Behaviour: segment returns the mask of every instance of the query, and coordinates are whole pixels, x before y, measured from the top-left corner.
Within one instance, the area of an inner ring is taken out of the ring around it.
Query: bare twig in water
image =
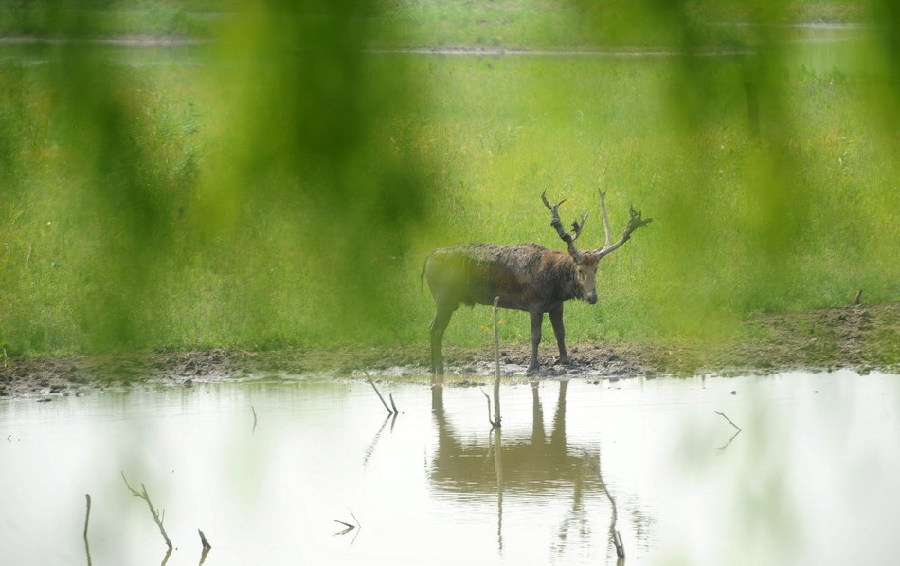
[[[92,566],[92,560],[89,547],[88,536],[88,527],[91,508],[91,498],[89,494],[85,494],[86,502],[86,512],[84,524],[83,535],[87,560],[87,565]]]
[[[251,409],[253,416],[253,431],[254,433],[257,426],[257,424],[258,420],[256,410],[255,412],[255,407],[251,405]]]
[[[347,533],[356,528],[356,526],[350,523],[340,520],[335,519],[334,521],[339,523],[345,526],[346,528],[339,532],[335,534],[337,535],[342,535]]]
[[[120,472],[127,487],[135,497],[138,497],[146,501],[151,512],[154,521],[157,525],[170,551],[172,550],[172,543],[163,525],[164,513],[162,518],[157,510],[153,505],[151,500],[143,483],[141,485],[142,490],[140,493],[132,487],[127,480],[124,472]],[[164,563],[168,560],[168,555],[163,561]]]
[[[492,418],[491,409],[491,399],[489,395],[481,389],[479,390],[484,394],[485,398],[486,396],[488,417],[489,421],[493,428],[499,428],[501,425]]]
[[[361,525],[355,515],[351,512],[351,516],[356,523],[356,525],[350,523],[342,520],[335,519],[334,521],[339,523],[345,526],[345,529],[334,534],[334,536],[339,536],[344,535],[357,528],[357,534],[361,529]]]
[[[494,301],[493,310],[493,332],[494,344],[495,366],[494,399],[494,417],[491,423],[494,428],[498,428],[501,426],[500,403],[499,395],[500,379],[499,345],[498,326],[499,296],[496,296]]]
[[[205,549],[211,549],[211,546],[204,532],[200,529],[198,529],[199,536],[201,540],[202,546]]]
[[[611,504],[612,512],[612,516],[609,530],[610,536],[616,548],[617,556],[621,559],[625,557],[624,547],[622,543],[620,532],[616,529],[617,517],[617,508],[615,500],[607,488],[602,476],[601,470],[598,462],[593,459],[586,451],[585,456],[588,464],[594,472]]]
[[[395,414],[397,410],[392,410],[388,405],[384,398],[376,386],[372,379],[367,379],[368,382],[372,387],[376,393],[383,404],[388,414]]]
[[[723,451],[729,447],[732,442],[743,430],[738,426],[723,412],[715,411],[715,413],[723,417],[736,431],[729,439],[724,445],[719,448],[719,451]]]
[[[391,393],[389,393],[389,398],[393,412],[394,415],[399,414],[399,412],[397,408]]]
[[[199,537],[200,537],[202,545],[202,551],[200,560],[199,565],[203,565],[211,548],[207,538],[202,530],[198,528]]]
[[[715,411],[715,413],[720,415],[732,426],[733,426],[739,433],[742,429],[733,422],[725,413],[717,411]]]

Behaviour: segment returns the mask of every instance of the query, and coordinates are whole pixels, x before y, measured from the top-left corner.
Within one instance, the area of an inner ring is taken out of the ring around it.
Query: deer
[[[545,190],[540,197],[551,214],[550,225],[566,245],[566,252],[531,243],[504,245],[485,243],[466,243],[436,249],[426,257],[421,276],[427,283],[435,304],[436,313],[430,324],[431,372],[437,375],[444,374],[442,350],[443,335],[453,314],[460,305],[495,305],[503,308],[527,311],[531,319],[531,354],[527,374],[532,376],[539,371],[538,348],[541,341],[544,313],[548,314],[559,351],[558,364],[568,365],[570,361],[565,343],[566,333],[563,318],[564,302],[573,299],[583,300],[592,305],[597,303],[596,277],[600,260],[626,243],[634,231],[652,222],[652,218],[642,219],[640,212],[630,206],[630,217],[619,240],[610,244],[610,232],[605,203],[605,191],[598,191],[605,236],[604,245],[592,250],[579,250],[574,243],[581,235],[587,218],[586,213],[572,223],[571,233],[565,229],[559,215],[559,208],[567,199],[562,200],[553,205],[548,201]]]

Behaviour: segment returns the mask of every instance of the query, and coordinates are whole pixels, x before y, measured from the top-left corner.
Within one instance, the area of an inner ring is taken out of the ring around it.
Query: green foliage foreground
[[[464,240],[560,246],[538,197],[542,190],[564,199],[563,219],[589,212],[584,246],[597,246],[602,236],[595,190],[606,189],[613,231],[621,230],[630,202],[656,221],[601,266],[600,306],[571,305],[567,318],[571,340],[691,336],[713,337],[746,313],[846,304],[861,287],[866,301],[896,301],[900,295],[898,198],[900,123],[900,33],[894,5],[885,0],[862,13],[895,15],[824,46],[794,42],[796,29],[740,26],[699,34],[695,13],[646,2],[603,13],[566,3],[556,15],[608,56],[441,56],[367,50],[416,22],[375,10],[379,3],[309,3],[263,6],[205,29],[214,39],[201,45],[132,49],[79,40],[0,46],[10,54],[0,66],[0,341],[9,354],[217,346],[249,348],[346,343],[392,344],[425,342],[432,301],[418,280],[423,260],[431,248]],[[487,343],[488,309],[462,310],[449,329],[446,343]],[[622,45],[643,34],[640,15],[652,15],[654,56],[624,56]],[[31,23],[39,31],[78,37],[79,17]],[[504,340],[527,339],[527,317],[507,313]],[[774,1],[747,15],[778,20]],[[537,17],[520,38],[540,36]]]

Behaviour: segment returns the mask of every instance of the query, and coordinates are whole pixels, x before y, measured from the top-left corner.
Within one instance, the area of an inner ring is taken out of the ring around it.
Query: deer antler
[[[567,243],[567,249],[570,255],[577,261],[582,261],[583,255],[574,245],[574,241],[581,235],[586,219],[586,215],[582,215],[580,223],[577,221],[573,221],[572,226],[572,231],[574,236],[565,231],[562,221],[560,219],[558,211],[559,206],[568,200],[566,198],[551,206],[546,196],[546,189],[541,196],[543,203],[551,212],[552,217],[550,225],[554,228],[561,239]]]
[[[603,246],[591,252],[599,259],[617,249],[630,239],[631,235],[635,230],[652,222],[653,218],[647,219],[641,219],[641,213],[630,206],[630,217],[619,241],[614,244],[610,245],[610,233],[607,215],[605,205],[605,191],[600,191],[599,196],[604,225],[605,238],[605,242]]]

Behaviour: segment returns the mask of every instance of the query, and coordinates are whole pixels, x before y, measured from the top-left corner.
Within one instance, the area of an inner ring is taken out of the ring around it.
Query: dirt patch
[[[611,344],[581,343],[570,347],[571,364],[563,366],[552,365],[553,344],[542,344],[543,376],[620,377],[661,374],[772,372],[799,369],[828,371],[845,367],[863,373],[877,370],[894,373],[900,372],[900,302],[881,305],[818,309],[800,313],[761,315],[747,320],[744,337],[711,344],[669,342],[653,344]],[[285,374],[319,374],[391,377],[426,374],[428,365],[428,351],[426,346],[403,346],[380,348],[358,346],[329,349],[294,348],[267,352],[249,352],[217,349],[185,352],[160,352],[114,356],[71,356],[60,358],[13,357],[0,362],[0,396],[35,395],[42,399],[57,394],[81,394],[84,390],[149,382],[190,385],[195,381],[216,380],[239,376]],[[445,346],[447,372],[461,376],[493,376],[493,348],[462,348]],[[529,355],[529,344],[505,345],[500,352],[501,370],[505,375],[524,374]]]

